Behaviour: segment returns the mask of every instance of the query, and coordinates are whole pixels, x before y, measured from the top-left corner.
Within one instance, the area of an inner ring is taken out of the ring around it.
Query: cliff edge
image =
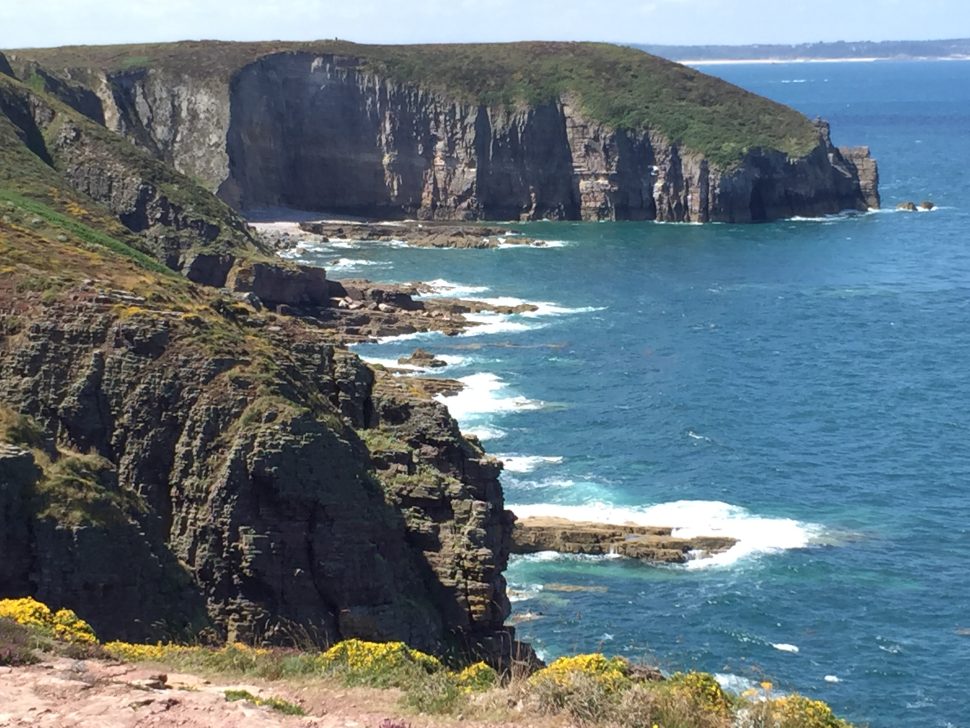
[[[382,218],[465,219],[616,219],[751,222],[879,207],[878,174],[867,149],[835,148],[825,124],[814,123],[795,111],[688,68],[627,48],[592,43],[520,43],[496,45],[366,46],[336,41],[313,43],[197,43],[15,51],[8,54],[18,75],[40,78],[53,93],[63,86],[75,89],[66,103],[83,95],[88,115],[204,184],[237,209],[277,205]]]
[[[35,596],[54,606],[74,609],[106,638],[144,640],[208,638],[260,644],[331,644],[346,637],[404,641],[433,653],[480,654],[500,665],[514,650],[504,578],[512,516],[504,509],[498,464],[462,434],[444,406],[337,347],[338,335],[317,319],[288,315],[287,306],[329,305],[330,286],[322,269],[302,269],[271,260],[237,215],[201,186],[100,126],[54,95],[1,74],[0,79],[0,501],[0,597]]]

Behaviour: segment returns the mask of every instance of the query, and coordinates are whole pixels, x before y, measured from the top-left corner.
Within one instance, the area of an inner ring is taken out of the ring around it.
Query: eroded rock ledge
[[[694,557],[708,556],[728,551],[736,542],[734,538],[717,536],[686,538],[673,537],[671,527],[640,526],[629,524],[620,525],[573,521],[551,517],[536,517],[518,520],[512,529],[511,554],[527,554],[549,551],[571,554],[598,555],[615,554],[648,562],[673,564],[684,563]]]
[[[300,223],[300,228],[306,232],[321,236],[325,241],[349,239],[353,240],[386,242],[400,240],[413,247],[483,249],[496,248],[503,245],[521,245],[535,247],[545,247],[544,241],[521,235],[519,231],[509,227],[487,225],[458,225],[433,221],[418,222],[414,221],[374,223],[370,222],[336,222],[321,221]]]

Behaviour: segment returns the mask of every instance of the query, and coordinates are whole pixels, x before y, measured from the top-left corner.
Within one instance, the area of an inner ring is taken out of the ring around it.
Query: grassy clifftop
[[[818,141],[811,121],[796,111],[689,68],[628,48],[599,43],[528,42],[501,44],[457,44],[394,46],[360,45],[342,41],[233,43],[205,42],[45,49],[13,51],[14,65],[28,58],[52,69],[84,69],[115,73],[148,68],[227,81],[238,69],[263,56],[285,52],[336,54],[360,58],[367,68],[398,81],[417,84],[462,100],[494,106],[544,103],[567,94],[576,96],[592,119],[614,127],[655,130],[718,163],[729,164],[738,160],[747,148],[775,148],[794,156],[805,155]]]

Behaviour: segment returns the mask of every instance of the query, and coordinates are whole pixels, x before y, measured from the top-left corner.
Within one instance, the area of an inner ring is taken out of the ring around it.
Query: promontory
[[[193,179],[236,209],[281,206],[378,218],[525,220],[559,219],[753,222],[879,207],[878,172],[867,148],[835,148],[826,124],[720,80],[633,49],[593,43],[533,43],[406,46],[372,46],[332,41],[305,43],[186,42],[171,44],[8,51],[12,71],[26,84],[45,91]]]

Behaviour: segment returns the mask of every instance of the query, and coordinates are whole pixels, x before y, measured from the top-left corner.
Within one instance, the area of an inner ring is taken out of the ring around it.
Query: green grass
[[[37,201],[29,199],[11,190],[0,189],[0,201],[10,202],[50,224],[73,235],[79,240],[90,245],[102,247],[131,260],[147,270],[166,276],[177,276],[175,273],[148,255],[94,228],[79,221],[78,219],[59,212],[49,206]]]
[[[320,41],[303,43],[262,42],[258,43],[201,42],[24,50],[12,52],[19,58],[29,58],[55,69],[73,68],[114,72],[125,70],[133,57],[142,66],[224,84],[243,66],[261,57],[281,52],[332,53],[360,58],[365,68],[399,81],[432,88],[456,100],[496,107],[510,107],[548,102],[566,95],[576,98],[591,119],[612,127],[636,130],[652,129],[725,167],[738,162],[749,148],[772,148],[800,157],[815,147],[818,138],[812,123],[798,112],[697,71],[629,48],[600,43],[530,42],[502,44],[457,44],[394,46],[359,45],[343,41]]]
[[[44,468],[44,476],[37,485],[34,496],[36,513],[39,518],[51,518],[63,526],[101,526],[108,527],[126,524],[130,518],[147,510],[146,505],[135,492],[117,486],[112,464],[97,455],[65,454]]]
[[[286,715],[301,716],[306,715],[306,711],[300,706],[296,704],[277,697],[271,697],[265,698],[259,697],[245,690],[224,690],[225,699],[229,702],[244,700],[260,707],[268,707],[275,711]]]

